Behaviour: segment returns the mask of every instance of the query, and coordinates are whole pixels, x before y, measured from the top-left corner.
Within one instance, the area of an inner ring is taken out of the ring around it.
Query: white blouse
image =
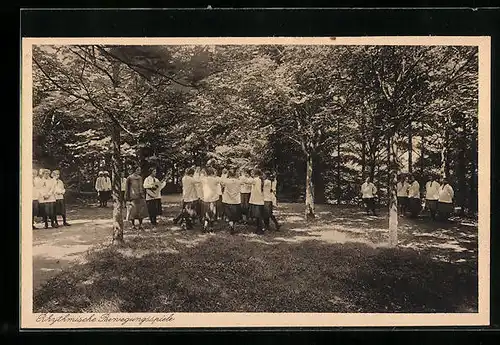
[[[192,202],[198,200],[198,195],[196,190],[197,182],[192,176],[185,175],[182,179],[182,193],[183,201],[186,202]]]
[[[220,182],[220,178],[215,176],[204,176],[200,178],[202,184],[203,190],[203,201],[206,202],[214,202],[218,200],[219,200],[218,185],[219,187]]]
[[[439,194],[440,184],[436,181],[428,181],[426,184],[426,199],[431,200],[438,200],[439,198]]]
[[[55,195],[55,191],[56,183],[55,179],[51,178],[45,179],[47,178],[42,178],[41,181],[41,187],[39,197],[39,202],[42,203],[46,203],[55,202],[56,200]]]
[[[240,192],[243,193],[251,193],[252,189],[252,185],[251,184],[244,182],[246,183],[242,183],[241,186]],[[247,181],[251,178],[249,177],[241,176],[240,179],[242,181]]]
[[[249,201],[249,204],[258,205],[264,205],[264,195],[261,187],[262,183],[260,178],[259,177],[255,177],[253,178],[249,178],[246,180],[249,185],[250,183],[252,187],[251,189],[251,193]]]
[[[264,181],[263,197],[265,202],[273,202],[273,192],[272,194],[273,187],[273,182],[267,179]]]
[[[441,186],[439,190],[439,202],[446,203],[451,203],[453,202],[454,192],[453,188],[448,184]]]
[[[147,176],[144,181],[143,186],[146,191],[146,200],[150,200],[161,199],[161,190],[166,186],[166,182],[165,181],[161,181],[155,177],[149,176]]]
[[[408,196],[410,198],[420,198],[420,186],[418,182],[416,181],[409,185],[411,186],[409,187]]]
[[[63,181],[57,178],[54,191],[56,200],[60,200],[64,199],[65,189]]]
[[[397,184],[397,196],[400,197],[408,197],[408,193],[410,185],[406,182],[403,183],[399,182]]]
[[[377,192],[377,190],[374,184],[370,182],[371,183],[364,182],[361,187],[362,198],[373,198],[375,193]]]
[[[220,182],[223,184],[224,190],[222,196],[222,201],[223,203],[235,205],[236,204],[241,204],[241,194],[240,190],[241,190],[242,181],[238,178],[222,178]]]
[[[33,182],[32,197],[33,200],[39,200],[41,196],[40,194],[43,187],[43,182],[41,178],[37,176],[33,178]]]

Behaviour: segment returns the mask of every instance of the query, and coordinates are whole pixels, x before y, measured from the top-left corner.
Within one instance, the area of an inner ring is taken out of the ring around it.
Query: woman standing
[[[233,234],[235,233],[235,223],[241,219],[241,186],[243,182],[237,177],[237,173],[235,168],[231,168],[228,172],[227,176],[221,177],[221,181],[223,188],[223,194],[222,199],[224,207],[224,214],[228,221],[230,228],[230,233]]]
[[[401,174],[399,180],[397,184],[397,196],[398,210],[400,215],[403,216],[405,215],[408,207],[408,193],[409,187],[408,178],[403,174]]]
[[[196,190],[197,181],[194,178],[194,168],[189,168],[185,170],[185,174],[182,179],[182,208],[181,213],[176,219],[181,221],[182,226],[188,229],[192,229],[192,224],[194,220],[197,216],[197,210],[198,196]]]
[[[426,189],[425,201],[426,207],[429,211],[432,219],[434,220],[436,215],[438,203],[440,185],[433,174],[431,174],[429,180],[426,184]]]
[[[203,217],[203,232],[213,232],[213,223],[216,218],[216,213],[217,201],[219,200],[218,187],[220,183],[220,178],[215,175],[215,170],[211,167],[206,167],[206,176],[201,175],[200,180],[202,184],[203,190],[203,203],[202,207]]]
[[[161,194],[161,190],[166,186],[166,179],[160,181],[156,176],[156,169],[152,169],[149,176],[144,180],[143,186],[146,191],[146,200],[148,212],[151,224],[154,228],[157,224],[157,217],[162,214]]]
[[[248,222],[250,217],[249,216],[249,204],[250,196],[252,188],[252,185],[245,182],[246,181],[250,178],[250,174],[248,170],[249,169],[243,168],[241,170],[241,177],[240,177],[243,183],[242,182],[240,190],[241,196],[241,206],[242,218],[244,222]]]
[[[361,190],[362,198],[364,202],[367,215],[368,215],[371,210],[374,216],[376,215],[374,198],[377,191],[376,187],[375,186],[371,181],[370,177],[366,177],[365,181],[361,186]]]
[[[143,180],[141,176],[141,168],[137,167],[133,174],[128,177],[126,182],[125,199],[128,203],[127,220],[131,221],[132,227],[135,231],[137,229],[135,225],[135,220],[137,219],[139,223],[139,229],[143,230],[142,223],[144,218],[148,217],[147,205],[144,197],[144,193]]]
[[[278,231],[280,227],[277,220],[273,214],[273,205],[276,199],[275,194],[276,183],[275,182],[275,177],[268,171],[264,173],[264,185],[263,192],[264,204],[263,211],[264,209],[263,219],[266,230],[269,230],[269,221],[272,220],[275,225],[275,229]]]
[[[411,215],[412,218],[416,218],[421,211],[422,207],[420,192],[420,185],[413,175],[410,175],[409,182],[408,198],[409,208]]]
[[[449,218],[453,211],[453,206],[454,190],[448,182],[448,178],[442,178],[442,182],[439,189],[438,204],[438,210],[439,218],[444,221],[448,221]]]
[[[252,172],[253,177],[251,177],[246,180],[248,184],[252,186],[250,195],[249,204],[249,212],[250,216],[256,220],[256,233],[260,235],[260,234],[264,234],[263,227],[266,215],[264,209],[264,180],[262,172],[260,169],[254,169]]]
[[[34,169],[33,170],[33,179],[32,200],[32,223],[33,229],[38,229],[35,225],[35,218],[40,216],[40,206],[39,202],[40,196],[40,192],[42,187],[42,183],[41,179],[38,175],[38,170]]]
[[[107,207],[108,202],[111,198],[111,194],[112,188],[111,179],[108,171],[104,171],[103,174],[102,184],[103,202],[103,207]]]
[[[103,179],[104,173],[101,171],[99,171],[98,176],[96,180],[95,186],[95,190],[97,191],[99,202],[99,207],[103,207],[104,205],[103,183]]]
[[[41,186],[39,202],[41,214],[45,225],[45,229],[49,228],[48,227],[48,219],[50,218],[52,228],[58,228],[55,215],[55,201],[56,203],[55,193],[56,181],[50,177],[50,170],[46,169],[41,169],[42,180],[41,181]]]
[[[55,221],[58,226],[57,216],[60,215],[62,216],[64,226],[70,226],[66,219],[66,211],[64,193],[65,195],[65,189],[63,181],[60,178],[60,171],[55,169],[52,173],[52,177],[55,181],[55,196],[56,200],[55,207]]]

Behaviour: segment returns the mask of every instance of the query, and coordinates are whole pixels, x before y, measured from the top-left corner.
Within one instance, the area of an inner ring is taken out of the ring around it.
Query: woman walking
[[[137,167],[133,174],[128,177],[126,182],[125,199],[128,203],[127,210],[127,220],[131,222],[133,230],[137,229],[135,225],[135,220],[138,220],[139,224],[139,229],[143,231],[142,223],[144,218],[148,217],[147,205],[146,205],[144,188],[143,185],[143,180],[141,176],[141,168]]]

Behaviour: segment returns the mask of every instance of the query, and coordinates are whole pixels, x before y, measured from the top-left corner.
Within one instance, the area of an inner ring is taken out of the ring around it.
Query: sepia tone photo
[[[140,39],[23,39],[22,179],[21,288],[22,326],[38,328],[147,327],[481,325],[489,321],[489,98],[490,50],[488,37],[366,38]]]

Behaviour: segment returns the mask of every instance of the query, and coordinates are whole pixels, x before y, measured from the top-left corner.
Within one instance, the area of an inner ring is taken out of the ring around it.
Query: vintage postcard
[[[131,38],[22,38],[21,188],[21,327],[25,329],[66,328],[119,328],[453,326],[489,325],[490,298],[490,37],[403,37]]]

